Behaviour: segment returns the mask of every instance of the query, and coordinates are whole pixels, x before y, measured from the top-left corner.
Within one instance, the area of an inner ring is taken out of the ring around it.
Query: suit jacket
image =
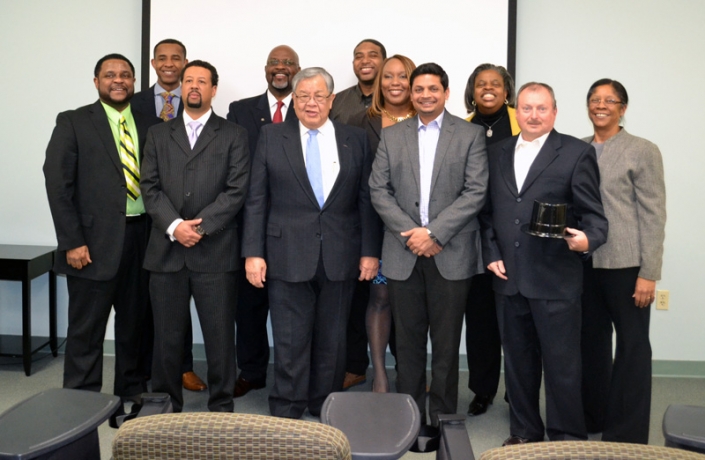
[[[599,186],[600,178],[594,148],[587,143],[552,130],[531,166],[521,191],[517,190],[514,167],[514,152],[518,135],[492,146],[489,153],[490,191],[487,205],[481,217],[483,225],[483,257],[486,264],[503,259],[508,280],[493,277],[494,291],[504,295],[521,294],[528,298],[552,300],[577,298],[582,292],[582,255],[571,251],[563,239],[544,238],[528,235],[522,229],[531,219],[534,201],[567,204],[567,226],[584,231],[589,241],[589,256],[606,241],[608,228],[600,197]]]
[[[267,264],[267,278],[300,283],[314,278],[321,254],[326,275],[332,281],[342,281],[359,277],[359,261],[361,256],[380,257],[380,231],[378,221],[370,202],[368,180],[372,160],[365,134],[362,130],[334,122],[340,168],[337,178],[322,208],[318,204],[306,172],[298,119],[289,119],[284,123],[267,125],[262,128],[252,168],[252,177],[245,207],[243,246],[243,257],[265,257]]]
[[[133,111],[142,113],[146,115],[160,117],[156,110],[155,95],[155,85],[154,85],[146,90],[136,93],[131,100],[131,104]],[[178,107],[176,117],[181,116],[184,108],[184,102],[182,98]]]
[[[185,267],[193,271],[211,273],[232,271],[240,269],[235,216],[243,204],[248,182],[250,161],[247,149],[247,134],[244,129],[212,113],[202,130],[192,151],[190,146],[183,118],[179,117],[150,130],[146,144],[140,184],[146,209],[154,221],[146,254],[144,268],[159,272],[175,272]],[[167,229],[178,217],[185,220],[203,218],[201,225],[206,234],[194,247],[187,248],[176,241],[171,241],[166,234]]]
[[[623,128],[619,133],[607,140],[598,162],[601,180],[600,189],[605,213],[610,225],[609,236],[606,243],[593,253],[593,267],[611,269],[640,266],[639,276],[651,280],[660,280],[665,233],[666,213],[666,197],[663,164],[660,151],[656,145],[644,139],[631,135]],[[592,142],[593,136],[583,139],[587,142]]]
[[[429,221],[427,228],[438,238],[444,249],[434,257],[439,272],[445,279],[452,280],[466,279],[481,272],[479,223],[477,217],[485,202],[487,189],[487,156],[484,133],[481,128],[445,112],[434,159],[429,205]],[[382,256],[385,276],[395,280],[405,280],[410,276],[417,258],[406,246],[407,238],[402,237],[399,233],[421,225],[419,205],[420,191],[420,177],[417,115],[383,130],[373,166],[370,182],[372,201],[374,206],[385,225]]]
[[[55,260],[54,270],[59,273],[95,280],[109,280],[117,274],[122,254],[125,228],[126,184],[122,164],[105,110],[99,100],[93,104],[59,114],[46,151],[46,157],[43,169],[45,177],[47,194],[58,242],[58,254]],[[142,158],[148,127],[161,123],[160,119],[133,111],[139,145],[139,153]],[[88,246],[92,263],[80,270],[75,269],[66,262],[65,252],[84,245]]]
[[[348,124],[364,129],[367,135],[371,151],[373,155],[376,153],[381,137],[382,125],[382,121],[381,117],[370,118],[368,115],[366,110],[364,110],[351,119]]]
[[[248,134],[250,155],[254,156],[257,147],[260,130],[264,126],[272,122],[267,91],[264,94],[230,103],[227,120],[237,124],[245,128]],[[293,98],[290,104],[285,115],[285,120],[297,119],[293,106]]]

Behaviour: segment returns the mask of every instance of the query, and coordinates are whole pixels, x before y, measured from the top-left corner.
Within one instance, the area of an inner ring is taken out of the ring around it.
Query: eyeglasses
[[[623,104],[623,102],[618,100],[611,99],[607,99],[603,100],[599,98],[589,99],[589,104],[592,105],[598,105],[602,102],[603,102],[607,105],[612,106],[619,104]]]
[[[325,96],[318,94],[312,96],[308,94],[298,94],[294,93],[298,101],[299,101],[305,104],[309,102],[312,98],[315,102],[320,104],[323,103],[330,97],[332,93],[329,94]]]
[[[270,66],[276,66],[280,64],[280,63],[284,65],[285,66],[296,66],[297,64],[296,62],[288,59],[281,60],[277,59],[271,59],[266,62]]]

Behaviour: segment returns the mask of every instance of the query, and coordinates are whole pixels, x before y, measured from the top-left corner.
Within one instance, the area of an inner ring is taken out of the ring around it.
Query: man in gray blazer
[[[342,390],[346,345],[346,326],[356,278],[370,280],[377,275],[380,231],[378,221],[370,202],[368,180],[372,160],[364,130],[331,121],[328,116],[334,95],[333,78],[323,68],[308,68],[300,71],[293,79],[294,105],[298,119],[262,127],[252,167],[252,176],[245,209],[243,241],[243,253],[248,281],[260,289],[267,280],[274,344],[274,385],[268,401],[272,415],[300,419],[307,407],[311,414],[317,416],[328,393]]]
[[[449,94],[447,75],[438,64],[431,63],[418,66],[410,77],[411,97],[418,116],[383,130],[370,179],[372,203],[385,224],[382,255],[383,273],[388,279],[389,293],[396,330],[398,371],[397,390],[414,396],[425,421],[426,353],[427,334],[431,329],[433,381],[430,386],[429,411],[432,423],[436,426],[438,414],[456,413],[458,388],[458,357],[463,315],[471,277],[480,272],[480,237],[477,216],[485,202],[487,186],[487,157],[483,130],[446,112],[444,106]]]
[[[183,360],[183,342],[190,312],[190,299],[193,295],[203,332],[208,366],[209,401],[208,408],[212,411],[232,411],[236,371],[234,324],[237,285],[235,273],[240,267],[235,216],[243,204],[249,176],[249,159],[246,130],[214,114],[211,108],[211,100],[216,95],[218,76],[216,69],[209,63],[197,60],[187,64],[182,73],[182,87],[185,105],[183,116],[149,130],[142,170],[141,188],[147,211],[153,219],[153,227],[146,253],[145,266],[151,272],[150,289],[155,325],[155,341],[152,382],[154,391],[169,393],[176,412],[183,410],[181,367]]]

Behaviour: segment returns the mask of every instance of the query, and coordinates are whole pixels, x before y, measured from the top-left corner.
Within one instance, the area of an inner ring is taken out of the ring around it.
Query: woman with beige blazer
[[[619,124],[627,108],[628,96],[625,88],[617,81],[601,78],[590,87],[587,97],[588,114],[594,128],[594,135],[583,139],[596,147],[601,180],[600,190],[605,213],[609,221],[608,239],[585,264],[584,276],[582,345],[583,377],[583,402],[588,432],[602,432],[603,441],[648,443],[649,421],[651,397],[651,350],[649,338],[650,305],[654,301],[656,280],[660,280],[666,217],[663,163],[658,146],[648,141],[630,134]],[[612,325],[617,335],[616,354],[612,360]]]

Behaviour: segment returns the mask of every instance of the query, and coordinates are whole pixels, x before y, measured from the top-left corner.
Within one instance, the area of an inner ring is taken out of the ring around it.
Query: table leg
[[[22,283],[22,354],[25,373],[28,377],[31,373],[31,362],[32,358],[31,339],[31,280],[27,269],[23,276]]]
[[[58,354],[57,331],[57,285],[56,274],[53,270],[49,270],[49,316],[50,338],[50,348],[53,356],[56,357]]]

